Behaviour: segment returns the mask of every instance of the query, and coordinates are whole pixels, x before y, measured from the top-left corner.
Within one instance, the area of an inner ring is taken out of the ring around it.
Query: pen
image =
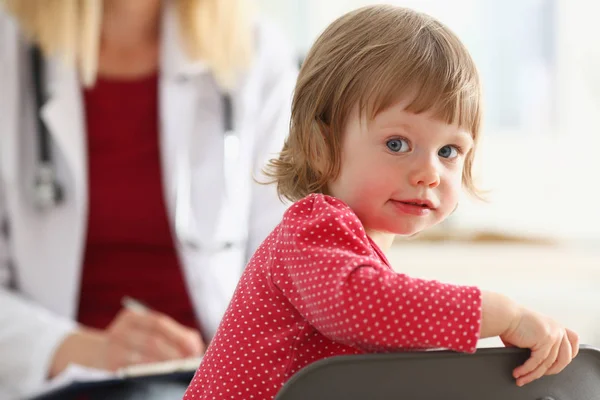
[[[123,296],[121,300],[121,304],[123,308],[130,310],[138,314],[143,314],[148,313],[154,310],[140,301],[136,299],[129,296]],[[198,347],[187,340],[189,339],[180,339],[183,340],[186,347],[193,355],[197,353],[196,347]],[[197,331],[200,335],[200,340],[202,341],[202,331]],[[202,342],[202,347],[205,345]],[[167,329],[173,329],[172,327]]]
[[[121,299],[121,303],[123,307],[138,313],[145,313],[150,311],[150,308],[138,300],[135,299],[129,296],[125,296]]]

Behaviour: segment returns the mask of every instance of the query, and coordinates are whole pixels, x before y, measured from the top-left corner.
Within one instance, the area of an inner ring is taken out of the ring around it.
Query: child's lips
[[[397,210],[404,214],[412,215],[417,216],[425,216],[429,214],[435,209],[426,205],[416,203],[409,201],[401,201],[391,200],[392,204],[394,205]]]
[[[427,199],[423,198],[415,198],[415,199],[393,200],[393,201],[409,205],[412,205],[430,209],[434,209],[436,208],[433,204],[433,202]]]

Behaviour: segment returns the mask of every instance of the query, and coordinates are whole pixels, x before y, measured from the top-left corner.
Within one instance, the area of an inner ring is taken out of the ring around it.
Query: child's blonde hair
[[[404,8],[378,5],[365,7],[349,13],[334,21],[317,39],[303,63],[296,85],[293,101],[289,136],[278,158],[270,161],[264,172],[277,183],[279,195],[295,202],[311,193],[326,193],[328,182],[337,177],[340,169],[341,134],[350,112],[357,104],[361,113],[371,119],[387,107],[404,98],[412,100],[405,110],[417,113],[431,111],[435,117],[450,124],[457,124],[470,132],[476,145],[479,137],[481,118],[481,90],[479,77],[474,62],[460,40],[445,26],[432,17]],[[463,184],[470,193],[477,195],[472,175],[474,153],[473,149],[466,156],[463,173]]]
[[[250,10],[252,3],[247,0],[175,0],[176,11],[180,24],[180,31],[187,54],[193,60],[201,59],[209,66],[219,83],[224,87],[232,86],[238,73],[249,65],[253,48]],[[16,17],[25,33],[48,55],[59,54],[68,62],[76,64],[86,87],[95,83],[96,76],[103,2],[99,0],[0,0],[0,5]]]

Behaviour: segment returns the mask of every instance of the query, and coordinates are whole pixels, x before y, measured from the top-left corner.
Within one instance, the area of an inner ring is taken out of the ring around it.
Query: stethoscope
[[[30,50],[30,58],[36,110],[37,146],[37,157],[34,178],[34,194],[35,204],[38,209],[44,211],[57,207],[65,202],[65,191],[57,176],[52,150],[52,141],[51,136],[41,114],[42,107],[46,101],[44,75],[44,65],[42,51],[36,46],[32,46]],[[228,242],[213,246],[209,249],[207,244],[201,245],[197,233],[197,228],[193,213],[191,188],[192,184],[190,151],[182,151],[178,158],[176,178],[175,211],[175,233],[180,244],[196,249],[202,248],[209,250],[217,251],[232,247],[235,243]],[[239,139],[234,128],[234,113],[231,95],[225,92],[221,95],[223,118],[224,140],[224,164],[226,180],[232,173],[231,169],[235,167],[239,150]]]
[[[34,177],[34,197],[37,208],[41,210],[47,210],[51,208],[56,207],[64,201],[64,192],[62,184],[57,180],[53,159],[51,138],[47,127],[42,117],[41,112],[43,106],[46,101],[43,65],[43,56],[40,50],[37,46],[32,46],[30,50],[31,67],[35,101],[36,113],[37,143],[37,162]]]

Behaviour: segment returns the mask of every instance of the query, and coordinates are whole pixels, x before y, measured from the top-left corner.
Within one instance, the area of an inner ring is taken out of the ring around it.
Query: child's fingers
[[[547,353],[547,357],[538,357],[542,360],[538,363],[536,368],[530,372],[522,375],[517,379],[517,385],[522,386],[531,382],[539,378],[544,375],[547,370],[553,365],[558,355],[560,347],[561,341],[556,341]],[[531,357],[535,357],[534,353]]]
[[[518,378],[528,374],[535,370],[548,356],[553,347],[549,346],[544,346],[546,347],[536,350],[532,350],[530,358],[526,362],[520,366],[514,369],[513,374],[514,378]]]
[[[572,350],[572,358],[576,357],[579,351],[579,347],[580,343],[578,334],[570,329],[566,329],[567,336],[571,346]]]
[[[546,373],[548,375],[556,374],[560,372],[571,362],[572,358],[572,347],[567,334],[565,331],[560,347],[558,355],[554,364],[550,367]]]

